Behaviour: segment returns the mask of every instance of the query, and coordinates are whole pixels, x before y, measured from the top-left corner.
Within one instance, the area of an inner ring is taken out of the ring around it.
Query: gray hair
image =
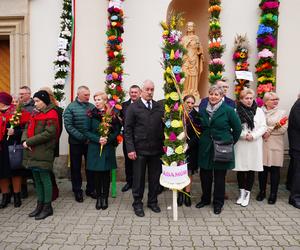
[[[89,88],[87,86],[81,85],[83,86],[79,86],[77,90],[77,94],[78,93],[82,90],[88,90],[89,92]]]
[[[25,90],[30,94],[31,94],[31,90],[30,87],[26,86],[22,86],[18,89],[24,89]]]
[[[151,84],[154,86],[154,85],[153,81],[152,81],[148,79],[146,80],[142,83],[142,84],[141,88],[144,89],[145,85],[150,83]]]
[[[218,92],[216,93],[219,93],[222,97],[224,95],[224,91],[223,88],[217,85],[213,85],[209,88],[208,93]]]
[[[265,102],[269,100],[269,99],[273,97],[277,97],[278,99],[278,95],[274,92],[267,92],[264,94],[263,101]]]

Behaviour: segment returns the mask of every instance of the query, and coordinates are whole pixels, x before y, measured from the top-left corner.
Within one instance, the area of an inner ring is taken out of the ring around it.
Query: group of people
[[[108,209],[108,201],[111,170],[117,168],[116,153],[119,133],[124,133],[123,149],[125,160],[126,183],[122,188],[122,193],[132,189],[134,213],[141,218],[145,215],[143,203],[146,169],[148,177],[148,190],[147,207],[155,213],[161,212],[157,197],[162,189],[159,183],[161,171],[161,157],[163,153],[164,131],[164,100],[153,101],[154,83],[148,79],[140,86],[132,85],[129,90],[130,99],[122,104],[122,111],[116,114],[108,102],[108,96],[103,92],[96,92],[93,96],[94,104],[90,103],[90,89],[86,86],[80,86],[77,91],[77,98],[62,111],[49,88],[43,88],[30,97],[30,88],[22,87],[18,98],[14,102],[11,94],[0,92],[0,187],[2,194],[1,209],[9,205],[12,193],[15,207],[21,206],[21,185],[24,178],[33,178],[37,195],[37,206],[29,216],[39,220],[54,214],[51,203],[58,195],[58,190],[52,169],[54,158],[59,155],[59,140],[63,124],[69,136],[72,191],[77,202],[83,202],[84,198],[81,173],[82,159],[84,157],[86,181],[85,195],[96,200],[95,209]],[[202,196],[196,207],[201,208],[212,203],[214,214],[220,214],[224,205],[226,176],[228,170],[236,171],[239,194],[236,204],[246,207],[249,203],[256,172],[258,172],[259,192],[256,197],[256,201],[263,201],[266,197],[267,179],[270,172],[270,192],[268,198],[268,204],[275,204],[280,180],[280,169],[283,165],[284,147],[284,135],[288,128],[291,161],[289,168],[287,186],[291,192],[289,203],[295,207],[300,208],[300,189],[299,185],[300,171],[300,145],[299,141],[300,121],[300,99],[295,102],[288,119],[286,112],[278,108],[279,99],[277,94],[273,92],[266,93],[264,97],[264,106],[261,108],[256,105],[254,90],[244,89],[236,102],[225,96],[229,87],[225,81],[219,81],[208,90],[208,97],[201,100],[198,111],[195,108],[196,98],[192,95],[186,95],[183,100],[187,113],[183,117],[186,128],[188,148],[185,155],[188,163],[189,176],[192,182],[192,175],[200,169]],[[23,144],[23,160],[20,168],[14,169],[10,167],[9,146]],[[216,148],[220,142],[232,148],[233,157],[224,161],[216,158]],[[191,206],[191,184],[179,192],[177,202],[179,206]],[[16,115],[20,104],[21,109],[18,122],[11,124]],[[110,125],[106,134],[102,127],[106,120]],[[24,92],[29,98],[23,102]]]

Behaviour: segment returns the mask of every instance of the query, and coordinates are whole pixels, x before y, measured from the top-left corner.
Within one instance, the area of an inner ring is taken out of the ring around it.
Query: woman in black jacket
[[[198,134],[200,125],[200,120],[198,112],[194,108],[196,101],[194,95],[186,95],[183,99],[185,107],[186,112],[184,117],[186,128],[188,148],[186,154],[188,165],[189,176],[191,181],[189,185],[185,187],[185,193],[181,192],[178,193],[178,198],[177,200],[178,206],[182,206],[184,201],[185,206],[190,207],[191,205],[191,200],[190,193],[192,180],[192,176],[197,169],[198,153]]]

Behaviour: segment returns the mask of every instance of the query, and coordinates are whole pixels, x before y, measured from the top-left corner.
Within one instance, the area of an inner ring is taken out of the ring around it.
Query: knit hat
[[[2,103],[6,105],[10,105],[12,101],[12,96],[9,94],[5,92],[0,92],[0,103]]]
[[[48,91],[43,90],[39,90],[41,91],[36,92],[33,97],[33,98],[35,97],[39,99],[44,102],[47,106],[50,104],[50,98],[48,93],[46,92]]]

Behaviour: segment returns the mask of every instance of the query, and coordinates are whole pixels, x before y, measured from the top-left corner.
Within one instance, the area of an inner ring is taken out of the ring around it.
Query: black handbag
[[[213,140],[214,152],[213,161],[216,162],[222,162],[224,163],[229,162],[233,162],[234,160],[234,146],[232,142],[228,142],[218,141]]]
[[[9,145],[8,148],[9,156],[10,168],[13,170],[21,169],[23,168],[22,164],[23,156],[23,146],[21,145],[17,145],[16,143],[13,145]]]

